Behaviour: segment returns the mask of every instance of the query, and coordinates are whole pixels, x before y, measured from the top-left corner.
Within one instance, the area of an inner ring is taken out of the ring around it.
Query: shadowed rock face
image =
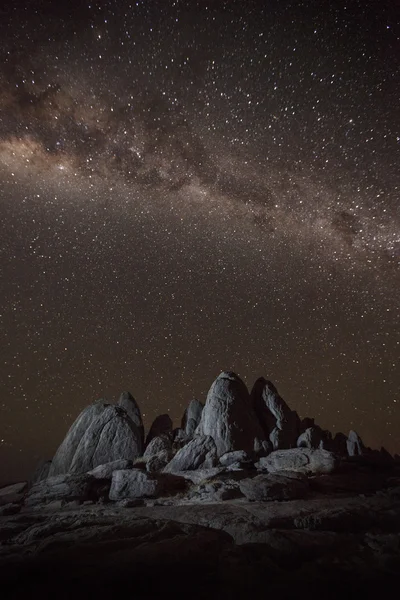
[[[164,470],[165,473],[174,473],[187,470],[202,469],[208,469],[214,467],[217,463],[217,450],[215,442],[212,437],[206,436],[196,435],[192,440],[176,453],[173,459],[167,465]]]
[[[181,423],[181,429],[184,430],[187,436],[193,436],[196,429],[200,422],[201,416],[204,406],[199,400],[193,399],[190,403],[188,407],[185,411]]]
[[[251,396],[251,404],[258,418],[264,433],[265,437],[271,441],[274,449],[289,448],[296,447],[297,441],[300,431],[300,420],[296,412],[291,410],[281,397],[273,384],[263,378],[259,378],[255,383],[252,389]]]
[[[141,452],[140,432],[127,413],[123,408],[103,403],[95,403],[84,410],[71,427],[54,458],[49,473],[49,477],[66,473],[84,473],[93,469],[97,466],[119,459],[133,459],[139,456]]]
[[[248,391],[244,383],[236,374],[229,372],[223,372],[217,378],[209,390],[199,425],[196,430],[196,435],[212,436],[216,446],[219,457],[228,452],[238,450],[243,450],[250,453],[254,451],[254,447],[265,439],[262,429],[252,408]]]
[[[172,420],[168,414],[164,414],[156,417],[151,426],[146,439],[146,448],[152,440],[156,437],[160,436],[164,434],[172,434],[173,426]]]
[[[141,412],[138,405],[136,401],[130,393],[131,392],[123,392],[119,398],[118,405],[122,407],[126,412],[138,429],[140,436],[140,455],[144,449],[144,426],[142,420]]]

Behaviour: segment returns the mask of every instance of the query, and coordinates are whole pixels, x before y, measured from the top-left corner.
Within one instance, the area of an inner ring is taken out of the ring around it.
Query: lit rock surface
[[[248,391],[242,380],[232,372],[223,372],[217,378],[209,390],[199,425],[196,430],[197,435],[211,436],[215,443],[219,457],[227,452],[239,450],[243,450],[249,453],[253,452],[256,444],[265,438],[262,429],[252,408]]]
[[[84,410],[79,416],[66,435],[53,460],[49,472],[49,477],[66,473],[84,473],[100,465],[117,460],[123,459],[132,460],[141,454],[140,431],[122,407],[110,405],[102,402],[97,402]]]

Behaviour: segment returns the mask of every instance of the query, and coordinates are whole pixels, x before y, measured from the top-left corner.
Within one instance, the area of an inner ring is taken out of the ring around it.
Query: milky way
[[[2,298],[2,399],[0,405],[0,455],[5,479],[26,473],[40,456],[51,456],[70,423],[85,405],[104,394],[111,399],[128,388],[141,404],[146,424],[160,412],[169,412],[176,423],[193,395],[202,399],[219,370],[236,370],[249,385],[261,374],[273,380],[288,403],[302,415],[314,416],[322,426],[335,430],[355,428],[369,444],[400,452],[399,338],[400,240],[399,179],[396,167],[398,144],[398,20],[389,2],[309,2],[295,4],[272,2],[167,2],[35,4],[6,5],[1,16],[0,151]]]

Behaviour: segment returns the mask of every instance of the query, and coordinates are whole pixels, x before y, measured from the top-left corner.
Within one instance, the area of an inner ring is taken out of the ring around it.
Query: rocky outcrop
[[[175,473],[181,471],[200,469],[207,469],[216,466],[218,461],[216,444],[211,436],[206,436],[196,435],[191,441],[175,454],[173,458],[164,469],[164,473]]]
[[[297,440],[300,433],[300,420],[296,412],[291,410],[281,397],[273,384],[263,378],[259,378],[255,383],[252,389],[251,396],[251,402],[255,412],[262,427],[265,437],[271,441],[274,450],[288,448],[296,447]]]
[[[233,464],[238,463],[248,463],[250,459],[248,454],[242,450],[236,450],[238,451],[228,452],[220,457],[219,462],[222,466],[227,467]]]
[[[274,451],[266,457],[261,458],[257,464],[258,468],[272,473],[274,472],[288,470],[307,474],[308,473],[320,474],[333,472],[338,466],[338,459],[333,453],[322,449],[298,448],[282,450]]]
[[[28,492],[25,498],[24,502],[26,506],[45,505],[56,501],[61,502],[66,502],[77,501],[81,502],[90,501],[96,502],[100,499],[108,499],[108,494],[110,486],[109,480],[98,479],[87,474],[65,474],[48,478],[35,484]]]
[[[84,473],[91,470],[97,466],[116,460],[123,459],[131,460],[140,455],[141,445],[139,430],[127,413],[122,407],[109,405],[103,402],[99,402],[90,406],[81,413],[70,429],[54,457],[49,473],[50,477],[60,474],[69,473]]]
[[[308,448],[315,449],[319,448],[324,438],[323,430],[319,427],[314,425],[315,426],[308,427],[299,437],[297,441],[297,447],[302,448]]]
[[[194,433],[200,422],[201,416],[204,406],[201,402],[196,399],[193,399],[185,411],[181,423],[181,429],[183,429],[188,437],[193,437]]]
[[[351,430],[349,433],[347,441],[347,451],[349,456],[362,456],[365,452],[365,447],[360,437],[355,431]]]
[[[168,414],[164,414],[156,417],[151,426],[147,436],[145,444],[146,448],[153,439],[164,434],[167,435],[172,434],[173,428],[173,424],[171,419]]]
[[[215,443],[219,457],[227,452],[239,450],[243,450],[249,453],[253,452],[256,445],[265,439],[262,429],[252,408],[248,391],[244,383],[236,374],[229,372],[223,372],[217,378],[208,392],[206,403],[202,412],[201,419],[196,431],[196,435],[211,436]]]
[[[139,407],[136,401],[130,393],[131,392],[122,392],[117,404],[122,407],[127,413],[137,428],[139,433],[140,445],[139,449],[139,454],[143,453],[144,447],[144,427],[141,412]]]
[[[283,474],[262,474],[252,478],[245,479],[240,482],[240,490],[248,500],[262,502],[280,500],[278,501],[305,498],[309,490],[309,486],[306,477],[299,477],[299,473],[292,473],[288,471]]]

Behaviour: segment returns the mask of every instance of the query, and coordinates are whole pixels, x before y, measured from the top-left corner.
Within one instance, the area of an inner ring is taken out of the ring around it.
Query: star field
[[[399,137],[399,14],[391,2],[331,2],[183,1],[33,3],[5,3],[0,10],[0,199],[1,320],[0,481],[26,477],[41,457],[50,458],[80,410],[99,397],[114,399],[127,388],[140,404],[147,428],[156,415],[168,411],[177,426],[190,398],[203,399],[220,370],[235,370],[250,387],[260,374],[272,380],[291,407],[333,431],[355,429],[368,445],[400,453],[400,338],[399,313],[400,215],[398,155]]]

